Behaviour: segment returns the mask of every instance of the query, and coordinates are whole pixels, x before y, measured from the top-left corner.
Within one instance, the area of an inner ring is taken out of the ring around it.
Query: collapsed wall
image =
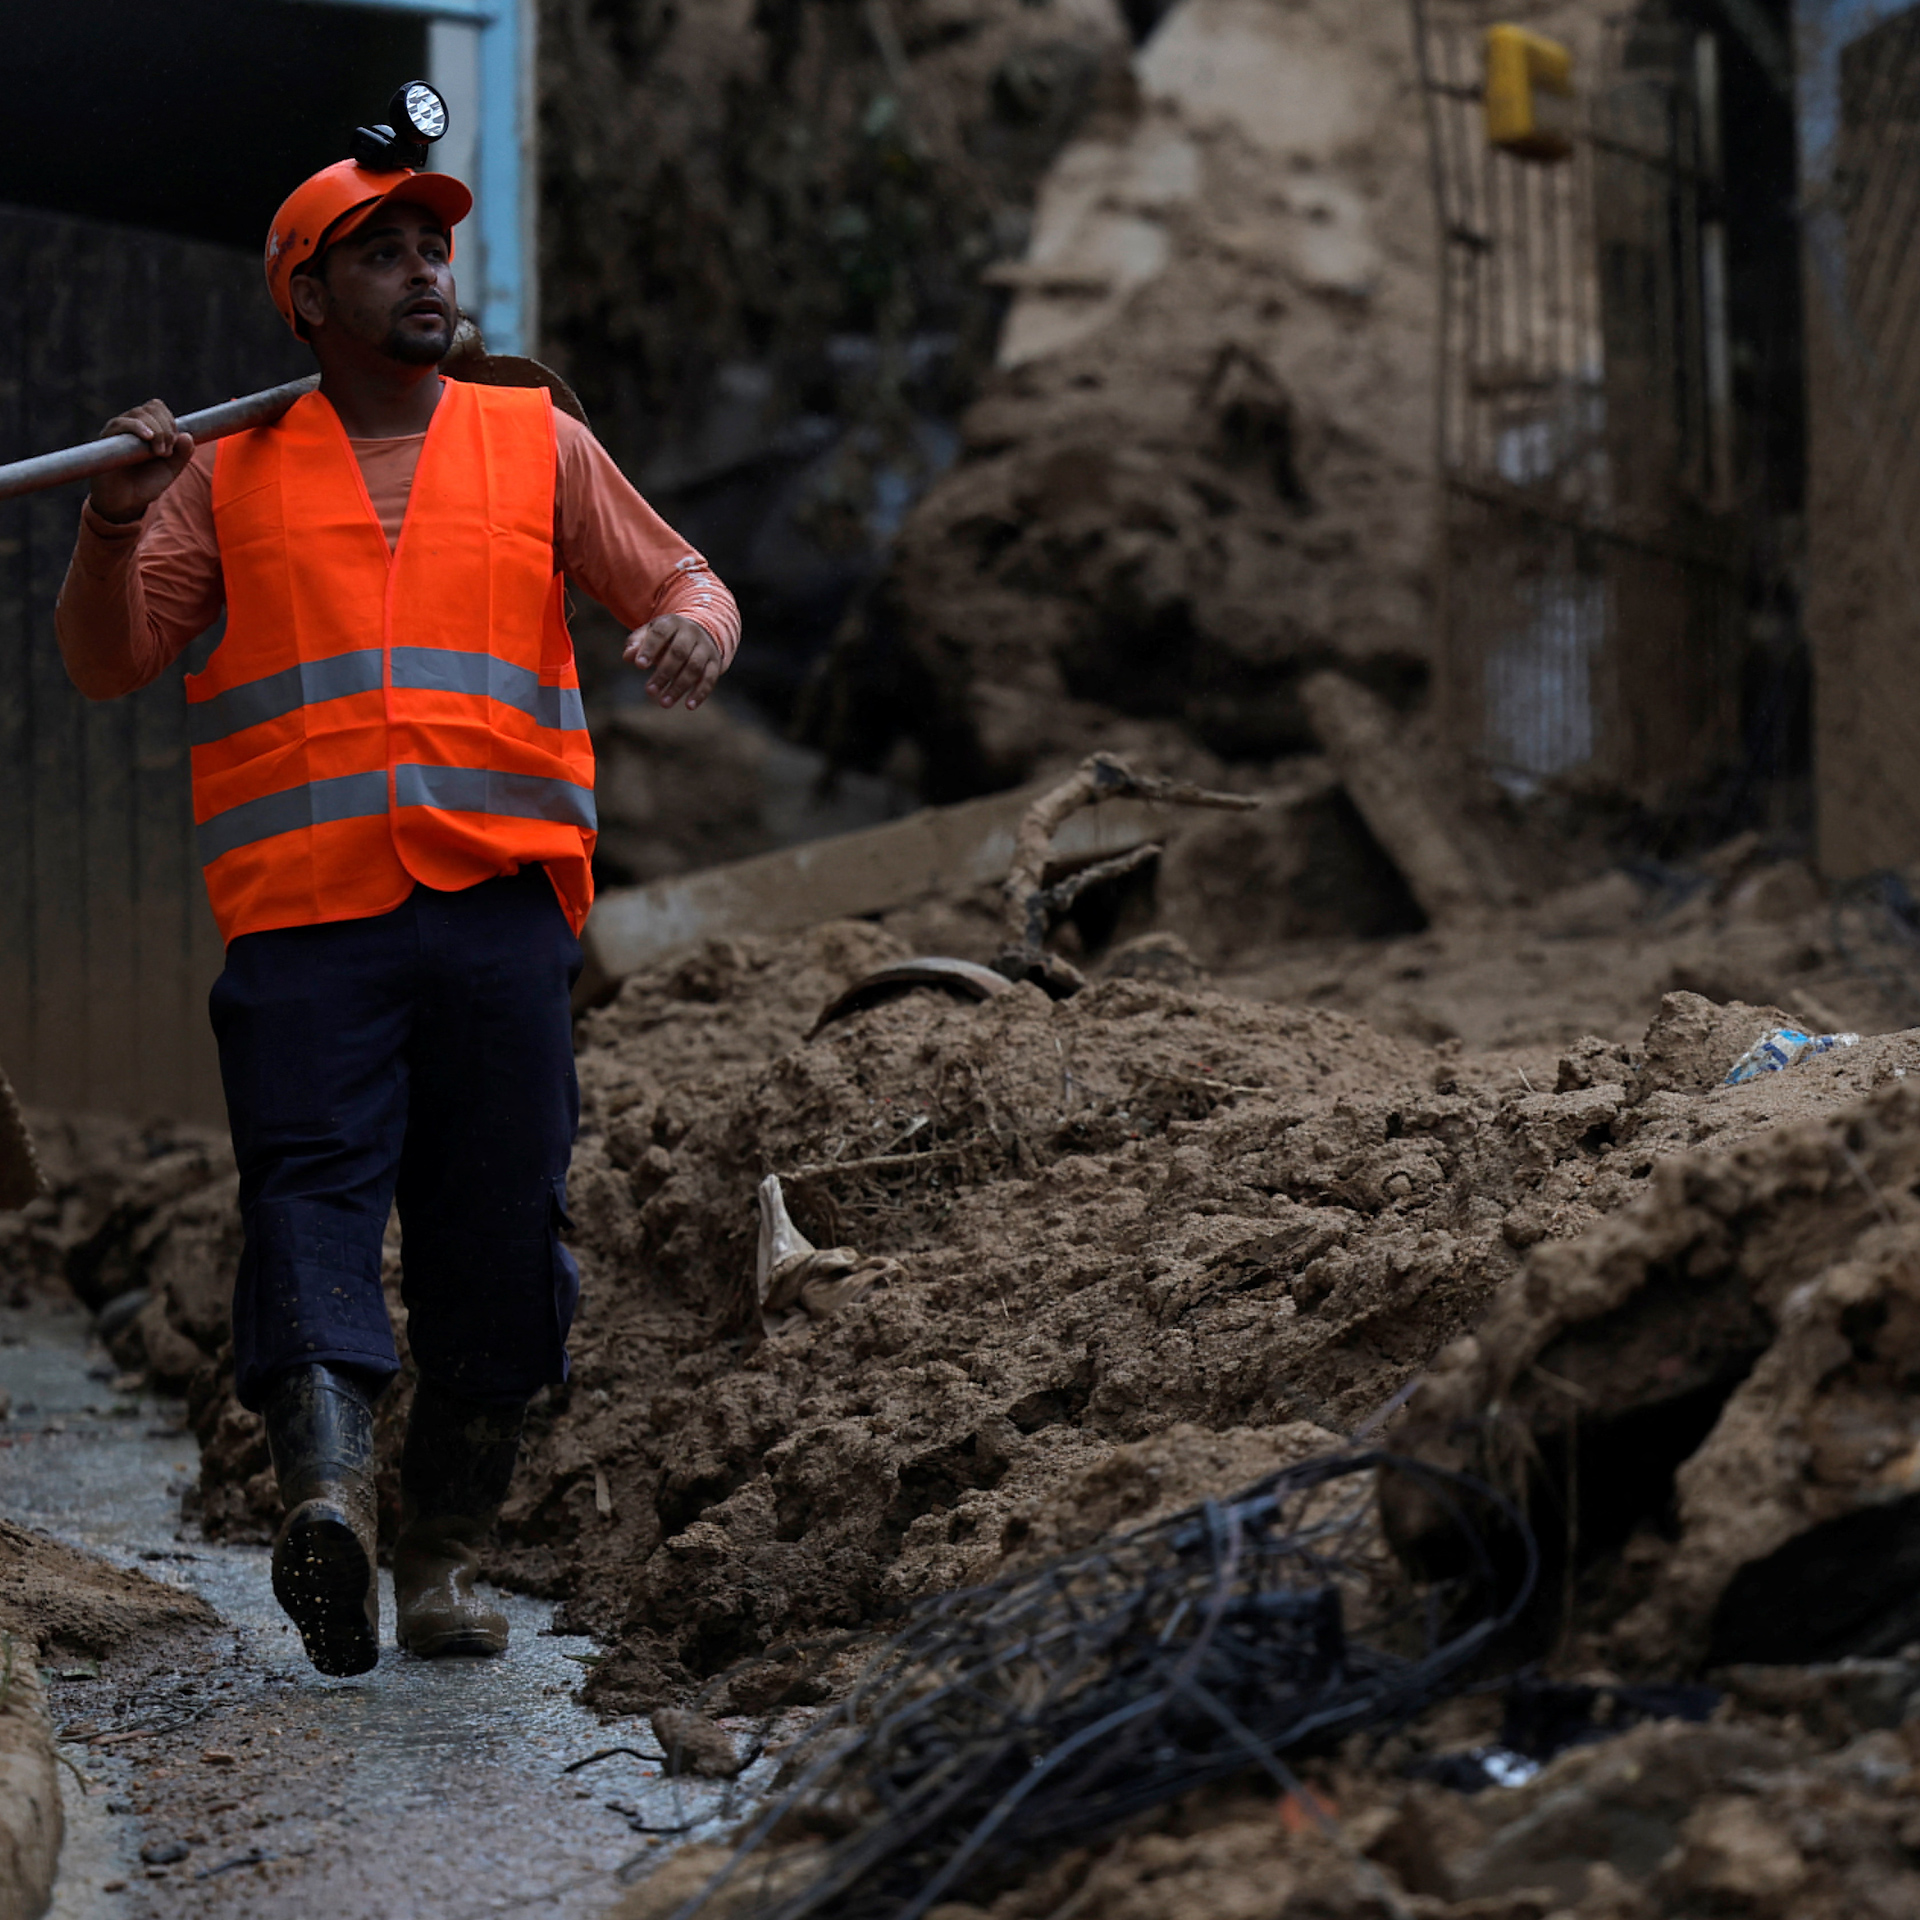
[[[1403,0],[1316,0],[1281,8],[1251,0],[1182,0],[1135,58],[1135,94],[1098,114],[1047,175],[1025,259],[993,275],[1015,291],[991,384],[964,420],[965,456],[908,517],[893,570],[866,621],[842,638],[814,724],[841,757],[869,766],[897,740],[911,741],[932,793],[1011,783],[1086,750],[1113,711],[1157,725],[1162,755],[1188,737],[1223,755],[1269,758],[1311,741],[1295,690],[1304,669],[1338,659],[1393,692],[1417,688],[1429,657],[1435,247],[1423,118]]]

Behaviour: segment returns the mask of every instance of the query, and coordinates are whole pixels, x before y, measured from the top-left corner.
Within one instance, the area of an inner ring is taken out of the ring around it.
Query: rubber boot
[[[380,1647],[372,1397],[363,1381],[346,1372],[315,1363],[294,1369],[272,1381],[264,1411],[270,1450],[286,1514],[272,1551],[274,1596],[299,1630],[308,1659],[319,1672],[340,1677],[362,1673],[376,1666]]]
[[[469,1401],[423,1380],[412,1405],[402,1462],[403,1525],[393,1551],[398,1644],[418,1656],[497,1655],[507,1650],[509,1627],[506,1617],[473,1593],[481,1553],[512,1478],[525,1408]]]

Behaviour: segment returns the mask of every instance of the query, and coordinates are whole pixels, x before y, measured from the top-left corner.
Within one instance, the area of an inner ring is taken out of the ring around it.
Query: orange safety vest
[[[390,550],[337,413],[317,392],[301,398],[276,424],[221,441],[215,460],[212,507],[226,586],[228,629],[204,670],[186,680],[199,854],[222,936],[374,916],[400,905],[416,883],[453,891],[542,862],[577,933],[592,901],[594,763],[553,547],[557,448],[547,392],[446,382],[426,436],[397,547]]]

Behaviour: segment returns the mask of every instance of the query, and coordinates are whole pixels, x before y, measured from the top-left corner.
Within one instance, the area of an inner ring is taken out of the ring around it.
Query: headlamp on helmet
[[[427,82],[415,80],[399,86],[388,105],[388,122],[357,128],[352,140],[351,159],[373,173],[423,169],[427,164],[429,146],[445,136],[450,118],[444,97]]]

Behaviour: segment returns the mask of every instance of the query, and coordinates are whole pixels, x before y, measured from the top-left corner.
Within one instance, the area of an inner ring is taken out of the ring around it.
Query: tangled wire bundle
[[[673,1919],[691,1920],[777,1836],[829,1833],[799,1889],[785,1873],[753,1910],[767,1919],[911,1920],[1200,1786],[1257,1765],[1290,1790],[1284,1756],[1323,1750],[1350,1734],[1396,1727],[1454,1688],[1463,1669],[1526,1605],[1536,1566],[1523,1519],[1484,1484],[1380,1452],[1344,1452],[1295,1465],[1242,1492],[992,1586],[940,1598],[879,1653],[847,1699],[812,1728],[781,1770],[786,1787],[741,1836],[726,1866]],[[1372,1523],[1373,1474],[1385,1465],[1423,1480],[1457,1514],[1479,1618],[1446,1632],[1468,1589],[1412,1591],[1386,1575]],[[1493,1508],[1526,1546],[1525,1570],[1503,1582],[1473,1515]],[[1349,1613],[1366,1605],[1368,1640],[1349,1634]]]

